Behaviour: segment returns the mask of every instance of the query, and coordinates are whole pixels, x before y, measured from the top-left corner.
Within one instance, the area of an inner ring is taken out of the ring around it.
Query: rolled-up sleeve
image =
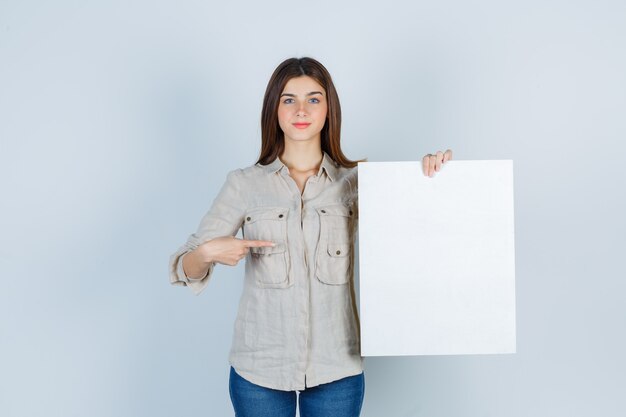
[[[173,285],[190,287],[198,296],[208,284],[216,263],[211,263],[205,276],[200,278],[191,278],[186,276],[183,267],[183,259],[186,254],[194,250],[203,243],[214,238],[225,236],[234,236],[242,226],[246,205],[241,188],[241,168],[228,172],[226,180],[207,213],[202,218],[196,232],[192,233],[184,244],[169,257],[169,271],[170,283]]]

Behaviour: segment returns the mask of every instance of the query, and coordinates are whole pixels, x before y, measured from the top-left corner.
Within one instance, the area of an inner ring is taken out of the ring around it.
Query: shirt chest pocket
[[[259,207],[246,212],[243,228],[243,238],[248,239],[273,241],[276,246],[258,247],[250,247],[247,260],[246,271],[254,279],[258,286],[266,288],[285,288],[293,285],[289,275],[290,263],[289,252],[287,248],[287,221],[289,208],[283,207]]]
[[[353,210],[349,207],[341,203],[318,206],[316,210],[319,216],[320,224],[320,236],[316,253],[316,276],[319,281],[325,284],[334,285],[340,285],[349,283],[352,272],[352,256],[353,244],[352,240],[353,216]]]

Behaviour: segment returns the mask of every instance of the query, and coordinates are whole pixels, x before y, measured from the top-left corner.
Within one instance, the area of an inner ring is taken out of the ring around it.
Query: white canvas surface
[[[423,175],[421,162],[363,162],[358,165],[359,199],[359,244],[361,343],[361,356],[481,354],[514,353],[516,349],[515,300],[513,164],[512,160],[460,161],[447,161],[432,178]]]

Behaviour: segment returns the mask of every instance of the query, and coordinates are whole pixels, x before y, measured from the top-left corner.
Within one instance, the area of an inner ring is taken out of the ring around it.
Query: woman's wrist
[[[183,270],[187,278],[198,279],[194,277],[205,277],[210,267],[212,261],[209,259],[204,259],[202,251],[199,247],[194,250],[185,254],[182,260],[183,266]]]
[[[203,263],[208,267],[215,259],[214,253],[212,249],[212,241],[210,240],[205,242],[196,248],[197,249],[193,252],[197,252],[198,260]]]

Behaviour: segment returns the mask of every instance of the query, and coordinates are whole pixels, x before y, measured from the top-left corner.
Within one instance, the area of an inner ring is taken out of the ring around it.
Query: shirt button
[[[251,220],[251,217],[247,217],[246,220],[249,221]]]
[[[337,250],[336,253],[338,255],[340,255],[341,251],[339,250]]]
[[[280,215],[277,217],[282,218],[285,216],[283,214],[278,214]]]
[[[325,213],[327,212],[323,209],[322,208],[321,213]]]

